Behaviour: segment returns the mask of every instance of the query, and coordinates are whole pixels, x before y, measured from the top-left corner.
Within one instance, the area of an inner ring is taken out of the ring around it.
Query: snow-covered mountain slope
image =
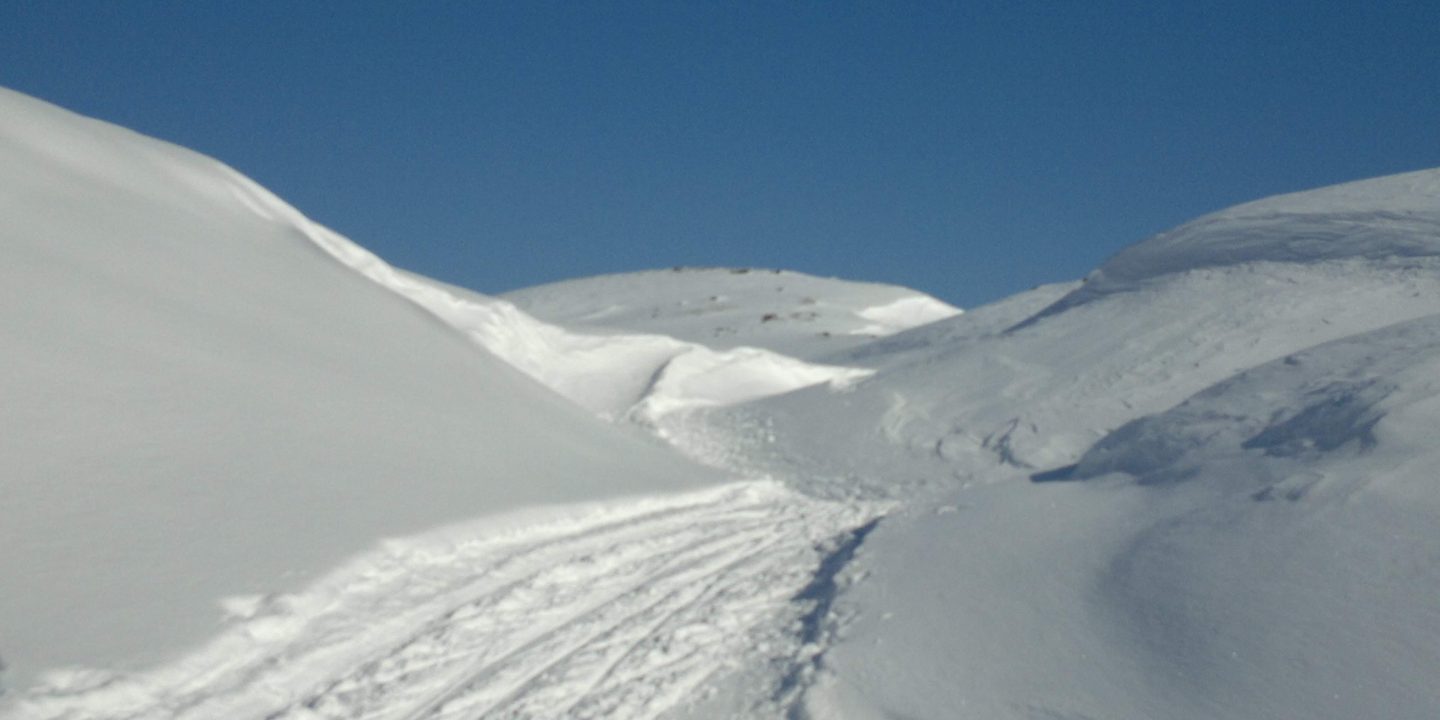
[[[817,277],[789,271],[743,268],[679,268],[611,275],[559,282],[510,292],[502,296],[532,316],[582,332],[659,334],[718,349],[746,346],[763,348],[797,358],[816,358],[849,349],[872,339],[960,314],[960,310],[928,295],[902,287]]]
[[[647,441],[602,423],[484,351],[422,309],[336,260],[383,270],[374,257],[311,223],[257,186],[215,161],[5,90],[0,92],[0,339],[5,351],[0,393],[0,653],[11,689],[25,687],[44,669],[72,665],[132,668],[169,657],[219,631],[223,597],[293,591],[381,539],[506,510],[697,487],[720,478]]]
[[[731,466],[765,467],[804,478],[817,492],[886,494],[910,499],[909,511],[888,518],[867,540],[852,571],[865,577],[836,607],[856,620],[823,658],[827,673],[807,698],[815,717],[1142,718],[1434,717],[1440,706],[1432,679],[1440,669],[1440,619],[1432,599],[1439,596],[1440,490],[1434,480],[1440,263],[1434,219],[1440,212],[1437,170],[1251,203],[1126,250],[1078,289],[1046,288],[848,353],[878,372],[839,397],[803,391],[737,408],[672,418],[663,429],[697,454]]]

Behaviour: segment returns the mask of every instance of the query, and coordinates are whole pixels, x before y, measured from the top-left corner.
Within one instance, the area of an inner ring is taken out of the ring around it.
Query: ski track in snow
[[[385,557],[352,566],[318,602],[274,602],[290,608],[248,619],[196,655],[146,675],[110,678],[83,687],[31,692],[18,706],[18,718],[82,720],[209,718],[441,720],[451,718],[653,717],[688,704],[707,680],[735,669],[742,661],[775,662],[777,651],[755,659],[756,637],[789,639],[777,654],[802,663],[817,651],[803,636],[802,617],[826,606],[829,598],[814,597],[813,584],[836,548],[880,514],[876,508],[814,500],[764,480],[663,499],[624,503],[583,523],[551,524],[508,537],[442,545],[409,541],[392,543]]]

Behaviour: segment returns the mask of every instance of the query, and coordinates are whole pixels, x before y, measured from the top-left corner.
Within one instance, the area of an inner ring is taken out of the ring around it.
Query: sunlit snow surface
[[[1423,171],[1257,201],[1206,216],[1121,252],[1082,282],[1041,287],[964,314],[916,291],[767,270],[682,268],[576,280],[490,297],[395,270],[214,161],[8,93],[0,93],[1,334],[7,347],[0,446],[0,656],[10,665],[0,715],[24,718],[453,718],[495,717],[1014,718],[1434,718],[1440,710],[1440,309],[1440,171]],[[644,430],[729,475],[681,460]]]

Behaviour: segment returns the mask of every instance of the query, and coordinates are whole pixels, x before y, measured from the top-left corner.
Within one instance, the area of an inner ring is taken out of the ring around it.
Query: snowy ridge
[[[758,347],[794,357],[813,359],[832,355],[879,337],[960,314],[960,310],[930,296],[902,287],[817,277],[791,271],[748,268],[679,268],[627,273],[563,281],[506,293],[504,297],[539,319],[585,333],[633,333],[660,334],[722,350],[742,346]]]
[[[679,410],[730,405],[818,384],[841,388],[869,374],[868,370],[803,361],[760,348],[742,346],[721,350],[661,335],[624,333],[594,334],[575,332],[535,319],[508,302],[403,272],[391,270],[375,274],[377,281],[413,300],[487,349],[573,401],[603,417],[652,424],[665,414]]]
[[[590,335],[571,332],[534,319],[508,302],[439,283],[395,269],[364,248],[310,220],[256,184],[232,171],[236,197],[263,218],[293,226],[335,259],[425,309],[478,344],[576,403],[608,419],[630,418],[649,423],[677,409],[728,405],[826,382],[840,387],[870,373],[865,370],[808,363],[762,349],[742,346],[722,351],[660,335]],[[924,316],[926,310],[907,298],[896,308],[881,308],[879,316],[892,321]]]
[[[1354,258],[1389,263],[1440,255],[1440,170],[1425,170],[1262,199],[1207,215],[1121,251],[1089,276],[1085,285],[1027,323],[1112,293],[1133,290],[1171,274],[1250,263],[1312,263]]]

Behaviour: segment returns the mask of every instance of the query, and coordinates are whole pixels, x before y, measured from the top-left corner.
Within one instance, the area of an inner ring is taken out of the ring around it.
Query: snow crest
[[[332,257],[380,285],[413,302],[481,346],[572,401],[608,419],[632,418],[650,422],[679,409],[728,405],[818,384],[842,386],[869,374],[868,370],[806,362],[764,349],[743,346],[725,350],[654,334],[588,334],[573,332],[537,320],[507,301],[451,286],[391,267],[365,248],[311,220],[251,180],[227,168],[236,199],[265,219],[293,226]],[[879,309],[879,317],[892,324],[943,313],[948,306],[922,298]]]
[[[1086,284],[1024,324],[1115,293],[1135,290],[1178,273],[1261,262],[1303,264],[1350,259],[1359,259],[1400,266],[1408,259],[1440,257],[1440,168],[1353,182],[1263,199],[1209,214],[1122,250],[1086,278]]]

